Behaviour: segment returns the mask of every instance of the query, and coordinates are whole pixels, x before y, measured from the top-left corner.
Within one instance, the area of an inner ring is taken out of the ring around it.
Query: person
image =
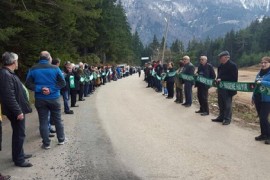
[[[173,64],[174,63],[170,62],[168,64],[168,72],[165,78],[166,84],[166,86],[168,90],[168,96],[165,98],[169,99],[172,99],[174,96],[174,82],[175,74],[175,70],[173,66]]]
[[[175,81],[176,97],[176,98],[174,102],[179,103],[183,103],[183,82],[182,78],[179,78],[179,76],[183,68],[184,64],[182,60],[180,60],[179,63],[179,67],[176,72]]]
[[[265,140],[265,144],[270,144],[270,124],[269,120],[270,112],[270,96],[269,94],[265,94],[255,91],[254,92],[252,98],[252,104],[255,104],[255,106],[257,113],[259,117],[261,132],[261,134],[254,139],[257,141],[261,141]],[[266,56],[261,59],[261,68],[259,72],[256,77],[255,82],[258,84],[268,87],[270,87],[270,57]]]
[[[33,112],[32,111],[27,95],[28,91],[24,87],[17,75],[13,72],[18,69],[18,55],[14,53],[10,52],[5,52],[2,56],[2,61],[3,67],[0,71],[0,99],[3,116],[5,114],[10,121],[13,132],[12,137],[12,158],[15,166],[24,167],[32,167],[32,164],[24,160],[33,156],[30,154],[25,154],[23,147],[25,136],[25,114]]]
[[[67,78],[68,74],[69,73],[67,69],[70,68],[71,64],[68,60],[67,62],[65,62],[63,71],[62,72],[66,82],[66,86],[61,89],[61,91],[60,91],[63,98],[64,106],[64,110],[65,114],[74,114],[73,110],[70,109],[69,103],[70,91],[69,78]],[[53,65],[53,62],[52,63]]]
[[[84,97],[83,99],[84,94],[85,78],[84,68],[84,64],[81,62],[79,62],[79,69],[78,67],[77,71],[80,76],[79,87],[79,92],[78,90],[79,96],[79,101],[85,101]]]
[[[184,81],[184,87],[185,101],[182,105],[186,107],[190,107],[192,104],[192,87],[194,83],[193,81],[185,80]],[[188,56],[184,56],[183,58],[184,66],[182,72],[184,74],[192,76],[194,75],[195,69],[194,65],[190,62],[190,57]]]
[[[167,63],[164,63],[163,66],[163,71],[161,77],[162,75],[161,85],[162,83],[163,94],[161,95],[168,96],[168,90],[166,84],[167,84],[165,80],[168,69],[168,67]]]
[[[80,88],[80,78],[81,78],[78,71],[78,67],[77,69],[74,63],[67,63],[66,66],[66,74],[65,79],[67,84],[66,86],[71,89],[70,90],[71,106],[72,107],[79,107],[79,105],[76,105],[77,101],[77,95]]]
[[[2,116],[1,107],[1,103],[0,105],[0,152],[2,149]],[[0,180],[10,180],[11,178],[11,176],[7,175],[2,175],[0,172]]]
[[[209,115],[208,94],[208,91],[210,87],[210,86],[204,84],[199,82],[196,82],[195,87],[197,87],[197,95],[200,107],[201,108],[197,111],[194,112],[197,113],[201,113],[202,117],[203,116]],[[207,62],[207,56],[200,56],[200,64],[199,66],[196,74],[203,77],[210,79],[215,79],[216,77],[216,75],[213,66]]]
[[[160,59],[159,61],[158,59],[157,64],[155,68],[156,75],[159,77],[161,77],[162,71],[163,71],[163,67]],[[156,86],[157,90],[155,91],[159,92],[162,92],[162,88],[161,79],[156,78]]]
[[[139,78],[140,78],[141,74],[141,68],[142,67],[138,66],[137,70]]]
[[[218,99],[219,113],[218,117],[214,119],[211,120],[214,122],[222,122],[223,125],[228,125],[231,123],[232,113],[232,99],[235,94],[236,96],[237,91],[228,90],[219,88],[217,90],[218,95]],[[236,82],[238,81],[238,70],[237,66],[234,62],[230,60],[230,55],[228,51],[223,51],[218,55],[220,63],[218,69],[216,82],[217,84],[221,82],[221,81]]]
[[[52,59],[50,53],[47,51],[42,51],[40,54],[39,62],[31,68],[28,72],[25,85],[26,87],[35,92],[35,106],[37,110],[39,118],[39,124],[40,134],[42,138],[42,143],[43,143],[41,147],[44,149],[50,149],[50,144],[51,140],[49,139],[48,118],[49,112],[52,113],[50,117],[54,120],[58,142],[59,145],[64,145],[65,141],[64,127],[62,123],[61,116],[60,90],[60,89],[65,87],[66,83],[64,79],[63,75],[59,67],[55,66],[51,64]]]
[[[83,95],[84,93],[84,97],[89,97],[89,92],[90,78],[89,80],[90,74],[89,65],[85,63],[84,65],[84,69],[83,69],[85,76],[85,80],[84,91]]]

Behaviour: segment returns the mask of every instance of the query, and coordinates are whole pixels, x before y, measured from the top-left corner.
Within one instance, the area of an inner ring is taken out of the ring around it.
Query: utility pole
[[[161,62],[163,65],[164,60],[164,56],[166,43],[168,30],[168,25],[169,21],[165,16],[164,20],[166,21],[166,27],[164,41],[163,47],[162,58]]]

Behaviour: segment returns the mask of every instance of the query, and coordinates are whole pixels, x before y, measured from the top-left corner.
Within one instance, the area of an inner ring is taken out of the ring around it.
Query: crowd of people
[[[58,58],[53,59],[48,51],[41,51],[38,63],[29,69],[24,85],[15,73],[18,68],[18,55],[11,52],[5,52],[2,56],[2,67],[0,70],[0,98],[2,114],[6,116],[10,121],[12,129],[12,159],[15,165],[19,167],[30,167],[34,165],[27,161],[33,155],[25,153],[23,147],[25,136],[25,124],[26,114],[31,113],[32,109],[29,100],[29,90],[34,91],[35,103],[35,107],[37,111],[39,120],[39,130],[42,141],[41,148],[46,150],[50,149],[51,137],[57,136],[58,141],[58,145],[64,145],[67,141],[61,116],[62,109],[65,114],[74,114],[73,108],[78,107],[77,101],[83,101],[88,97],[99,87],[111,81],[116,81],[124,77],[131,75],[136,72],[141,75],[141,67],[119,66],[101,66],[95,67],[82,62],[75,64],[69,61],[65,61],[62,71],[59,67],[61,62]],[[216,74],[212,65],[207,62],[207,56],[200,56],[200,63],[197,70],[191,62],[190,57],[186,55],[179,62],[176,68],[172,61],[164,64],[160,61],[155,61],[146,64],[144,69],[147,88],[154,88],[156,92],[162,93],[167,99],[171,99],[175,97],[175,103],[181,104],[186,108],[191,107],[193,101],[192,94],[193,86],[197,87],[197,95],[199,103],[199,110],[194,111],[202,116],[209,116],[208,91],[211,85],[198,81],[194,81],[193,76],[200,76],[209,79],[213,79],[214,84],[218,84],[224,81],[231,82],[238,82],[238,69],[236,64],[230,59],[230,55],[228,51],[223,51],[218,56],[220,63]],[[270,109],[270,93],[263,93],[263,91],[255,90],[252,97],[252,102],[256,108],[260,122],[261,134],[254,139],[257,141],[263,141],[267,144],[270,144],[270,125],[269,121]],[[232,98],[238,91],[221,88],[217,88],[217,95],[219,110],[219,115],[211,121],[215,122],[220,122],[224,125],[230,125],[232,118]],[[255,82],[258,90],[261,85],[270,88],[270,57],[263,57],[261,60],[261,68],[257,76]],[[1,151],[2,133],[2,118],[0,115],[0,149]],[[5,176],[0,174],[0,180],[10,179],[10,176]],[[62,96],[64,108],[61,108],[60,96]]]
[[[147,88],[152,88],[157,92],[162,92],[167,99],[175,98],[174,103],[181,104],[186,108],[191,107],[193,99],[192,94],[193,87],[197,87],[197,96],[199,103],[199,109],[194,112],[204,116],[209,115],[209,107],[208,100],[209,88],[213,86],[217,87],[217,96],[219,111],[218,116],[211,121],[218,122],[225,126],[230,124],[232,120],[232,103],[233,97],[237,94],[236,90],[229,89],[218,87],[223,82],[238,83],[238,67],[230,58],[230,53],[227,51],[223,51],[217,55],[220,63],[217,69],[217,74],[216,74],[212,65],[208,63],[207,56],[203,55],[199,57],[199,65],[197,69],[195,67],[191,62],[189,56],[184,56],[175,67],[172,61],[170,62],[162,64],[161,61],[153,61],[145,64],[144,70],[145,74],[145,80],[147,83]],[[254,83],[256,88],[253,92],[252,101],[256,108],[260,123],[261,131],[261,135],[255,138],[256,141],[265,141],[265,144],[270,144],[270,125],[269,121],[270,111],[270,93],[265,93],[261,90],[255,90],[263,87],[270,88],[270,57],[263,57],[261,60],[261,68]],[[202,81],[196,81],[198,77],[205,79],[205,82],[212,82],[209,84]]]
[[[22,167],[32,167],[33,165],[27,159],[31,158],[32,154],[25,153],[23,147],[25,136],[25,124],[26,114],[31,113],[32,110],[29,99],[29,90],[33,91],[35,100],[35,107],[38,113],[39,125],[39,130],[42,141],[41,148],[47,150],[51,148],[50,144],[51,142],[50,138],[56,136],[58,140],[58,145],[64,145],[67,140],[65,136],[64,125],[61,116],[62,110],[67,114],[74,114],[73,108],[78,107],[77,101],[83,101],[92,94],[99,87],[111,81],[115,81],[128,76],[136,72],[136,68],[128,65],[122,66],[91,66],[82,62],[75,64],[69,61],[65,61],[62,71],[59,67],[61,62],[58,58],[53,59],[48,51],[41,51],[39,58],[38,63],[29,69],[26,77],[25,86],[14,72],[18,69],[18,55],[12,52],[5,52],[2,56],[2,67],[0,70],[0,100],[1,104],[0,129],[0,151],[2,142],[2,114],[6,116],[10,121],[12,129],[12,159],[15,166]],[[10,176],[5,176],[0,174],[0,180],[5,180],[10,179]],[[61,95],[63,99],[63,109],[61,106]]]

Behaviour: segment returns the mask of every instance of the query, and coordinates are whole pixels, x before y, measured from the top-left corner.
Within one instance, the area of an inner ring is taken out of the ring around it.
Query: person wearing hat
[[[211,120],[214,122],[222,122],[223,125],[228,125],[231,123],[232,113],[232,97],[237,94],[237,91],[228,90],[219,88],[217,90],[218,95],[218,99],[219,113],[218,117],[214,119]],[[218,67],[216,83],[218,84],[222,81],[233,82],[237,82],[238,80],[238,69],[236,64],[230,60],[230,55],[228,51],[223,51],[218,55],[220,63],[219,67]]]
[[[30,154],[25,154],[23,147],[25,136],[25,114],[32,112],[32,110],[28,100],[28,92],[23,85],[18,77],[18,76],[13,72],[18,69],[18,55],[14,53],[10,52],[5,52],[2,56],[2,61],[3,67],[0,71],[0,93],[1,109],[4,116],[5,114],[10,121],[13,132],[12,135],[12,159],[15,165],[21,167],[31,167],[32,164],[24,160],[33,156]]]

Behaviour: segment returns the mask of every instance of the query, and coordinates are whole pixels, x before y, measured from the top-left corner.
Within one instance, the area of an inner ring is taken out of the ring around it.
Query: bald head
[[[186,64],[190,63],[190,57],[188,56],[184,56],[183,59],[184,64]]]
[[[48,60],[51,64],[52,58],[49,52],[47,51],[42,51],[40,54],[40,60]]]
[[[205,65],[207,62],[207,56],[200,56],[200,64]]]

